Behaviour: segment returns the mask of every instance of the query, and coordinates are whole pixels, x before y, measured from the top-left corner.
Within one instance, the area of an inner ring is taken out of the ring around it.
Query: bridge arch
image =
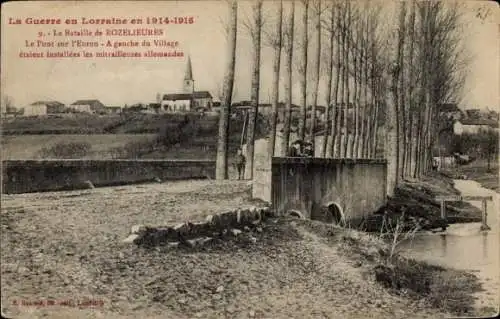
[[[342,208],[338,203],[334,202],[329,202],[324,206],[326,211],[325,211],[327,215],[326,218],[326,222],[337,224],[342,224],[345,220],[345,218],[344,213]]]
[[[300,219],[306,219],[304,214],[298,210],[296,209],[290,209],[292,210],[288,210],[287,213],[288,216],[296,217]]]

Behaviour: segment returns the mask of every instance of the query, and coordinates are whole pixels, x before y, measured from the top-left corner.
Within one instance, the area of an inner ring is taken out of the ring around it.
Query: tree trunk
[[[255,148],[255,132],[257,124],[259,98],[260,78],[260,60],[261,50],[262,4],[262,0],[258,0],[253,6],[253,10],[255,25],[255,29],[252,33],[254,51],[252,64],[253,66],[251,88],[251,100],[252,110],[250,114],[247,134],[247,156],[245,168],[245,175],[247,179],[252,179],[253,177],[254,152]]]
[[[276,137],[277,123],[277,118],[279,99],[279,89],[280,67],[281,56],[282,40],[282,24],[283,8],[283,4],[282,0],[280,0],[278,10],[278,20],[276,28],[276,41],[274,44],[273,74],[272,99],[271,124],[271,133],[269,145],[269,151],[270,157],[273,157],[275,152]]]
[[[406,13],[406,7],[404,2],[401,3],[400,15],[398,35],[397,57],[396,70],[394,70],[393,81],[394,101],[396,121],[395,125],[396,133],[396,151],[395,175],[396,173],[395,182],[397,186],[400,176],[401,166],[400,160],[401,154],[401,123],[403,119],[403,111],[401,104],[401,96],[403,91],[402,82],[403,58],[404,36],[404,28]]]
[[[229,22],[228,45],[228,53],[225,78],[224,76],[223,97],[222,106],[220,111],[218,140],[217,147],[216,170],[216,180],[228,179],[228,160],[227,156],[228,148],[229,126],[234,79],[236,52],[237,26],[237,1],[234,0],[229,3]]]
[[[397,184],[397,146],[396,142],[397,138],[397,134],[396,125],[397,127],[396,110],[394,100],[389,97],[386,100],[387,111],[386,126],[386,138],[385,145],[384,149],[386,153],[385,156],[388,162],[387,171],[387,196],[392,197],[394,193],[395,188]]]
[[[341,118],[340,116],[342,111],[341,106],[342,108],[341,100],[343,100],[343,92],[339,100],[339,92],[342,66],[341,63],[343,57],[341,47],[342,39],[341,32],[342,28],[341,24],[342,14],[342,9],[339,4],[336,18],[337,20],[337,37],[336,35],[337,43],[337,53],[336,76],[334,96],[332,116],[332,156],[335,158],[341,157],[340,149],[341,143]]]
[[[344,99],[344,127],[345,133],[344,131],[343,157],[346,158],[349,156],[348,152],[349,130],[348,126],[349,108],[349,100],[350,96],[349,85],[349,51],[348,30],[349,26],[347,22],[348,20],[345,16],[344,21],[343,34],[344,38],[343,42],[344,52],[344,60],[343,71],[344,75],[343,79],[344,93],[345,94]],[[346,15],[350,15],[350,1],[346,4],[347,6]]]
[[[358,23],[354,25],[355,32],[353,32],[356,37],[356,42],[353,42],[353,86],[354,90],[353,94],[354,112],[354,133],[352,141],[351,157],[357,158],[357,144],[359,140],[359,98],[358,100],[359,92],[359,79],[358,75],[359,71],[359,58],[358,54],[360,50],[359,40],[359,36]]]
[[[410,176],[412,167],[412,162],[414,158],[413,153],[413,147],[415,134],[414,133],[414,127],[415,123],[414,114],[414,108],[413,93],[415,85],[414,82],[414,67],[413,62],[414,52],[415,30],[415,8],[416,4],[414,0],[412,4],[410,16],[410,24],[409,45],[410,43],[409,52],[408,77],[409,79],[409,91],[407,97],[408,97],[407,101],[409,117],[409,125],[407,137],[407,144],[406,167],[404,172],[405,176]]]
[[[298,133],[298,138],[301,140],[305,140],[306,130],[307,106],[307,80],[308,58],[308,22],[309,0],[304,0],[304,9],[302,17],[303,30],[302,45],[302,66],[301,70],[302,74],[300,82],[301,90],[300,105],[300,109]]]
[[[312,98],[311,121],[310,133],[314,156],[316,156],[315,130],[316,122],[316,111],[318,102],[320,73],[321,45],[321,0],[318,0],[318,10],[316,18],[316,22],[315,26],[317,46],[316,54],[316,58],[314,68],[314,85],[312,91]]]
[[[294,23],[295,3],[293,0],[291,3],[292,6],[291,11],[287,18],[286,29],[286,35],[287,37],[285,43],[284,51],[286,55],[285,66],[285,71],[286,77],[284,85],[285,97],[284,127],[283,129],[282,148],[281,146],[283,156],[287,156],[289,144],[291,117],[292,91],[292,74],[293,52],[293,39]]]
[[[333,101],[333,107],[332,107],[333,71],[334,45],[335,13],[335,6],[333,2],[331,5],[330,36],[330,47],[329,54],[327,62],[327,88],[326,99],[325,122],[325,127],[323,145],[321,157],[333,157],[333,152],[334,138],[333,140],[334,133],[333,122],[335,118],[335,101]],[[331,138],[330,147],[328,147],[328,140],[330,134]]]

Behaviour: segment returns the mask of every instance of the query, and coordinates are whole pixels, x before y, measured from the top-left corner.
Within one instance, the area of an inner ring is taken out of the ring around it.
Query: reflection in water
[[[441,254],[442,257],[446,256],[446,249],[447,245],[446,236],[445,234],[441,234],[440,236],[441,240],[442,253]]]
[[[499,247],[500,241],[498,199],[498,194],[483,188],[478,184],[472,181],[456,181],[455,187],[465,195],[493,195],[494,201],[487,204],[489,231],[480,231],[481,223],[454,224],[449,226],[445,234],[435,234],[423,233],[418,235],[410,242],[402,243],[403,252],[411,257],[447,267],[466,270],[473,270],[483,282],[483,286],[487,291],[477,296],[483,301],[492,296],[498,296],[498,288],[500,281],[500,260]],[[471,202],[475,207],[482,208],[481,202]],[[497,307],[499,300],[495,300],[492,306]]]
[[[482,239],[482,243],[483,259],[487,259],[488,257],[488,242],[487,238],[488,234],[485,230],[483,233]]]

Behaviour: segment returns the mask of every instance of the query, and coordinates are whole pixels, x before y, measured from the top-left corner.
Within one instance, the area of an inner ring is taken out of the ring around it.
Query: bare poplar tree
[[[254,154],[255,146],[255,132],[257,124],[260,82],[260,66],[261,44],[262,16],[262,0],[257,0],[253,6],[253,10],[254,28],[252,28],[253,55],[252,64],[253,69],[252,71],[251,94],[251,102],[252,110],[250,114],[247,135],[246,151],[247,157],[245,168],[245,175],[247,179],[252,179],[253,177]]]
[[[315,63],[313,71],[314,72],[313,77],[314,80],[312,90],[312,102],[311,115],[310,132],[311,142],[313,146],[314,154],[315,152],[315,137],[316,115],[316,111],[318,102],[319,90],[320,71],[321,53],[321,0],[317,0],[316,7],[315,32],[317,44],[316,45],[316,54]]]
[[[334,48],[335,38],[335,3],[331,3],[330,19],[329,30],[329,48],[327,60],[327,65],[326,69],[327,73],[327,84],[326,101],[325,120],[324,135],[322,151],[321,157],[333,157],[334,129],[335,131],[334,125],[336,101],[332,101],[333,81]],[[328,147],[328,141],[329,135],[332,137],[330,147]]]
[[[300,103],[300,108],[298,128],[298,137],[301,141],[305,139],[306,128],[307,110],[307,83],[308,61],[308,47],[309,43],[308,34],[308,22],[309,4],[309,0],[302,0],[304,8],[303,7],[302,22],[303,28],[301,46],[302,64],[299,69],[301,74],[300,78],[299,78],[301,90]]]
[[[286,77],[284,85],[285,97],[285,102],[284,123],[283,127],[282,150],[285,156],[288,150],[290,133],[291,119],[292,95],[292,71],[293,55],[294,27],[295,1],[291,1],[291,12],[287,15],[286,19],[285,30],[285,42],[284,51],[286,56],[285,65],[285,71]]]
[[[216,163],[216,179],[228,179],[228,160],[227,156],[228,148],[229,126],[229,122],[231,110],[231,105],[234,82],[234,76],[236,56],[237,24],[237,0],[232,0],[228,2],[229,6],[229,22],[228,43],[227,48],[228,52],[225,76],[223,90],[224,91],[220,113]]]
[[[275,146],[276,142],[277,119],[279,99],[279,89],[280,67],[281,58],[282,40],[282,31],[283,9],[283,2],[284,1],[280,0],[278,5],[277,16],[276,30],[274,36],[275,40],[271,42],[274,49],[273,66],[272,100],[271,123],[271,132],[269,144],[269,153],[271,157],[274,156]]]

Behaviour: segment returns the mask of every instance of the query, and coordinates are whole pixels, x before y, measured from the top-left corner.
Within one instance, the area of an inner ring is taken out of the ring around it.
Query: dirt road
[[[231,208],[254,205],[249,199],[249,187],[246,182],[230,181],[193,181],[94,189],[83,191],[12,195],[2,196],[1,253],[2,303],[6,312],[20,318],[278,318],[357,318],[369,316],[375,318],[437,318],[445,315],[409,299],[391,294],[364,274],[364,265],[356,264],[322,238],[302,228],[278,224],[267,226],[253,245],[232,245],[195,252],[168,248],[146,249],[121,243],[134,223],[155,225],[200,219],[205,215]],[[56,305],[26,305],[46,300],[54,301]],[[85,300],[98,304],[78,306]]]

